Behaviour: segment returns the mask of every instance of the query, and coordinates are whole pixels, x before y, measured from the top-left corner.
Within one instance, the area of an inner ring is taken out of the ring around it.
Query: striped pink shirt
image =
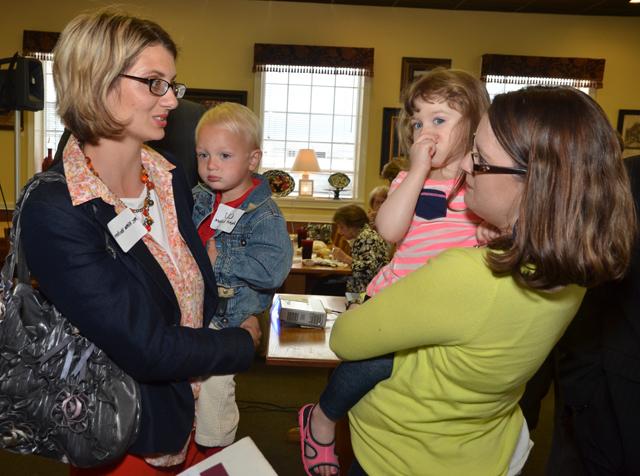
[[[392,283],[412,272],[424,264],[432,257],[449,248],[456,247],[471,247],[477,244],[475,232],[481,219],[470,211],[465,210],[464,195],[464,186],[458,193],[447,208],[446,198],[457,180],[438,181],[427,179],[416,204],[415,212],[407,233],[399,244],[391,261],[379,271],[367,287],[367,295],[373,296]],[[406,177],[407,172],[400,172],[391,185],[389,194],[394,192]]]

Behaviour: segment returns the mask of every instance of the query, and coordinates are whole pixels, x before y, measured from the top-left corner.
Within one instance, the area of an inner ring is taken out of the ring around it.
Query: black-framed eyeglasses
[[[525,175],[528,169],[509,167],[490,165],[486,163],[486,162],[478,152],[471,152],[471,156],[473,165],[473,174],[506,174]]]
[[[183,98],[186,92],[187,87],[181,83],[171,83],[163,79],[157,78],[143,78],[121,73],[120,76],[148,84],[149,90],[154,96],[164,96],[171,87],[177,99]]]

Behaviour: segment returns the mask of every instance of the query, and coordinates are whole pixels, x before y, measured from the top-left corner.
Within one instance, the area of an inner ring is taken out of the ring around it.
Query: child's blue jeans
[[[379,382],[390,377],[392,372],[394,353],[383,356],[359,361],[348,361],[340,363],[334,370],[331,375],[328,383],[320,397],[319,404],[325,415],[333,421],[337,421],[345,416],[350,409]]]

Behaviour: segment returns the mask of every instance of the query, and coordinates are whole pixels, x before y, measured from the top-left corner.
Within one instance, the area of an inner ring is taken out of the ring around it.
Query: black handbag
[[[140,401],[138,384],[119,368],[96,346],[80,334],[76,328],[32,285],[20,245],[20,212],[22,205],[35,187],[44,182],[65,182],[65,178],[61,173],[46,171],[33,177],[25,186],[16,205],[12,223],[9,252],[0,276],[0,448],[23,454],[34,454],[55,459],[83,468],[108,464],[122,458],[137,436],[140,416]],[[108,238],[105,232],[106,247],[111,250]]]

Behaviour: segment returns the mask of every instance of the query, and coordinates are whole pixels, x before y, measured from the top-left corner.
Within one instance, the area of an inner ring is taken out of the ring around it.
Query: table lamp
[[[297,172],[302,172],[301,178],[298,182],[298,190],[299,196],[313,196],[313,180],[309,179],[308,172],[318,172],[321,170],[319,166],[315,152],[313,149],[300,149],[297,155],[291,170]]]

